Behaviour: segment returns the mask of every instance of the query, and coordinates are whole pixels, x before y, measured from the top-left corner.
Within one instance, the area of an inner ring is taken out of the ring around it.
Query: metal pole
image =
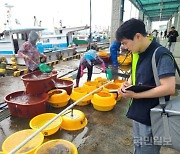
[[[124,12],[124,0],[121,0],[121,9],[120,18],[121,24],[123,22]]]
[[[101,89],[105,86],[112,82],[113,81],[109,81],[109,82],[94,90],[81,98],[66,108],[62,111],[49,121],[45,124],[39,129],[26,139],[11,151],[10,150],[9,154],[13,154],[17,151],[28,142],[34,137],[37,135],[44,129],[48,126],[55,120],[65,113],[66,111],[70,109],[84,99],[97,91]]]
[[[130,13],[130,17],[131,19],[132,11],[132,4],[131,2]]]
[[[91,0],[90,1],[90,29],[89,42],[90,48],[91,50],[91,45],[92,37],[91,26],[92,28],[91,24],[92,20],[92,15],[91,4]]]

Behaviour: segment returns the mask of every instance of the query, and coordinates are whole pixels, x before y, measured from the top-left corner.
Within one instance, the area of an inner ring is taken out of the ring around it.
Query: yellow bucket
[[[63,107],[67,105],[70,98],[70,97],[65,90],[61,89],[56,89],[52,90],[48,92],[49,98],[49,100],[48,101],[51,106],[56,108]]]
[[[98,77],[97,78],[96,77],[94,81],[99,83],[100,85],[101,86],[108,82],[108,80],[106,78]]]
[[[79,110],[74,109],[72,110],[68,110],[62,117],[62,121],[61,128],[65,130],[71,130],[69,131],[78,130],[84,128],[87,124],[87,120],[84,113],[83,112]]]
[[[86,90],[88,93],[95,90],[96,89],[101,86],[101,83],[100,82],[92,81],[88,81],[86,82],[85,82],[83,86]],[[97,91],[96,92],[96,93],[101,91],[101,89]]]
[[[6,69],[4,69],[0,68],[0,74],[5,74],[6,73]]]
[[[98,93],[93,95],[93,99],[92,97],[91,102],[93,105],[94,109],[98,110],[99,111],[109,111],[113,109],[116,103],[116,101],[113,94],[109,93],[105,91],[102,91]]]
[[[88,92],[86,88],[84,87],[78,87],[73,89],[71,94],[70,97],[73,101],[74,102],[78,100],[84,96],[88,94]],[[92,97],[92,95],[91,95],[87,97],[83,100],[76,105],[78,105],[82,106],[90,104],[90,101]]]
[[[122,83],[126,82],[124,81],[126,80],[121,80],[118,79],[114,80],[114,83],[120,86],[121,88]]]
[[[131,68],[131,67],[127,65],[128,66],[122,65],[119,67],[120,70],[126,72],[130,72]]]
[[[126,55],[121,55],[118,57],[118,62],[123,64],[122,65],[129,65],[132,62],[131,56],[126,57]],[[126,58],[126,59],[125,58]],[[125,60],[124,59],[125,59]],[[123,61],[124,61],[124,62]],[[123,63],[122,62],[123,62]]]
[[[66,80],[73,81],[73,79],[71,78],[61,78],[59,79]]]
[[[88,81],[84,83],[83,87],[85,87],[88,92],[90,92],[101,86],[100,83],[99,83],[95,81]]]
[[[78,151],[75,145],[72,143],[66,140],[61,139],[58,139],[54,140],[48,141],[44,143],[39,147],[37,149],[34,154],[43,154],[47,153],[48,150],[48,154],[63,153],[78,154]]]
[[[52,113],[43,113],[45,114],[41,114],[37,116],[32,119],[31,120],[29,124],[31,128],[36,130],[40,128],[53,118],[58,114]],[[43,132],[44,136],[48,136],[53,134],[57,132],[58,131],[60,127],[62,122],[62,118],[60,117],[59,117],[43,130],[42,129],[42,134]]]
[[[19,131],[11,135],[4,141],[2,145],[2,149],[4,153],[9,153],[11,151],[26,139],[34,133],[35,133],[36,130],[31,129],[27,129],[25,130]],[[28,154],[34,154],[34,151],[43,143],[44,137],[42,133],[40,133],[37,135],[28,142],[15,153]]]
[[[102,57],[109,55],[109,52],[107,51],[99,51],[98,54],[101,58]]]
[[[118,84],[115,83],[111,83],[107,85],[102,89],[105,91],[110,92],[112,90],[118,90],[121,86]],[[119,94],[118,97],[119,98],[117,98],[117,94],[115,93],[113,94],[115,99],[116,97],[118,100],[120,100],[122,96]]]

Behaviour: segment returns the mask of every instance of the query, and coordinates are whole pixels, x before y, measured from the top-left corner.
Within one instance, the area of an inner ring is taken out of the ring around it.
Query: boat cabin
[[[29,33],[33,30],[39,32],[37,31],[41,31],[45,29],[43,28],[39,28],[39,27],[37,28],[24,28],[10,29],[6,29],[0,34],[4,34],[3,35],[0,39],[0,55],[12,55],[17,54],[17,51],[21,48],[22,44],[28,40]]]
[[[68,28],[64,27],[60,28],[55,28],[55,32],[52,34],[42,34],[40,41],[41,42],[37,44],[38,50],[39,48],[40,52],[42,52],[41,49],[44,49],[44,52],[54,51],[58,50],[62,50],[68,48],[69,45],[76,44],[73,41],[73,36],[75,32],[88,29],[90,27],[88,26],[82,26],[80,27],[72,27]],[[40,50],[40,48],[41,44],[42,46]]]
[[[12,28],[6,29],[1,33],[0,42],[0,57],[5,57],[7,60],[8,64],[11,64],[11,62],[10,58],[13,56],[17,57],[17,55],[16,55],[19,49],[21,48],[22,44],[28,40],[29,33],[33,30],[37,32],[44,30],[44,28],[38,27],[35,27],[31,28]]]

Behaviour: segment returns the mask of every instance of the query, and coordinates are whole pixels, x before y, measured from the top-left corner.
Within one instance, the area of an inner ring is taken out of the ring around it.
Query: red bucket
[[[62,89],[66,90],[67,94],[70,95],[72,91],[73,85],[73,81],[60,79],[58,78],[57,78],[53,81],[55,81],[55,88]]]
[[[12,115],[24,118],[31,118],[35,116],[46,112],[46,103],[48,99],[48,94],[46,93],[41,94],[37,95],[31,95],[25,94],[25,91],[19,91],[6,95],[4,99],[7,102],[8,106],[9,109]]]
[[[29,94],[33,94],[31,95],[37,94],[41,94],[47,92],[55,87],[54,82],[55,78],[56,80],[57,74],[58,73],[54,73],[52,72],[48,74],[44,74],[40,71],[34,71],[36,72],[32,72],[22,76],[21,78],[23,81],[26,89],[26,93]]]

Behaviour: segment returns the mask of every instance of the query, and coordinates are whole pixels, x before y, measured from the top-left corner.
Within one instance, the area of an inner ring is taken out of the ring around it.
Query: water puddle
[[[87,133],[88,131],[88,128],[86,126],[82,132],[80,133],[74,138],[74,140],[72,141],[76,145],[77,148],[87,140],[89,136],[86,136]],[[85,136],[86,136],[86,137]]]

